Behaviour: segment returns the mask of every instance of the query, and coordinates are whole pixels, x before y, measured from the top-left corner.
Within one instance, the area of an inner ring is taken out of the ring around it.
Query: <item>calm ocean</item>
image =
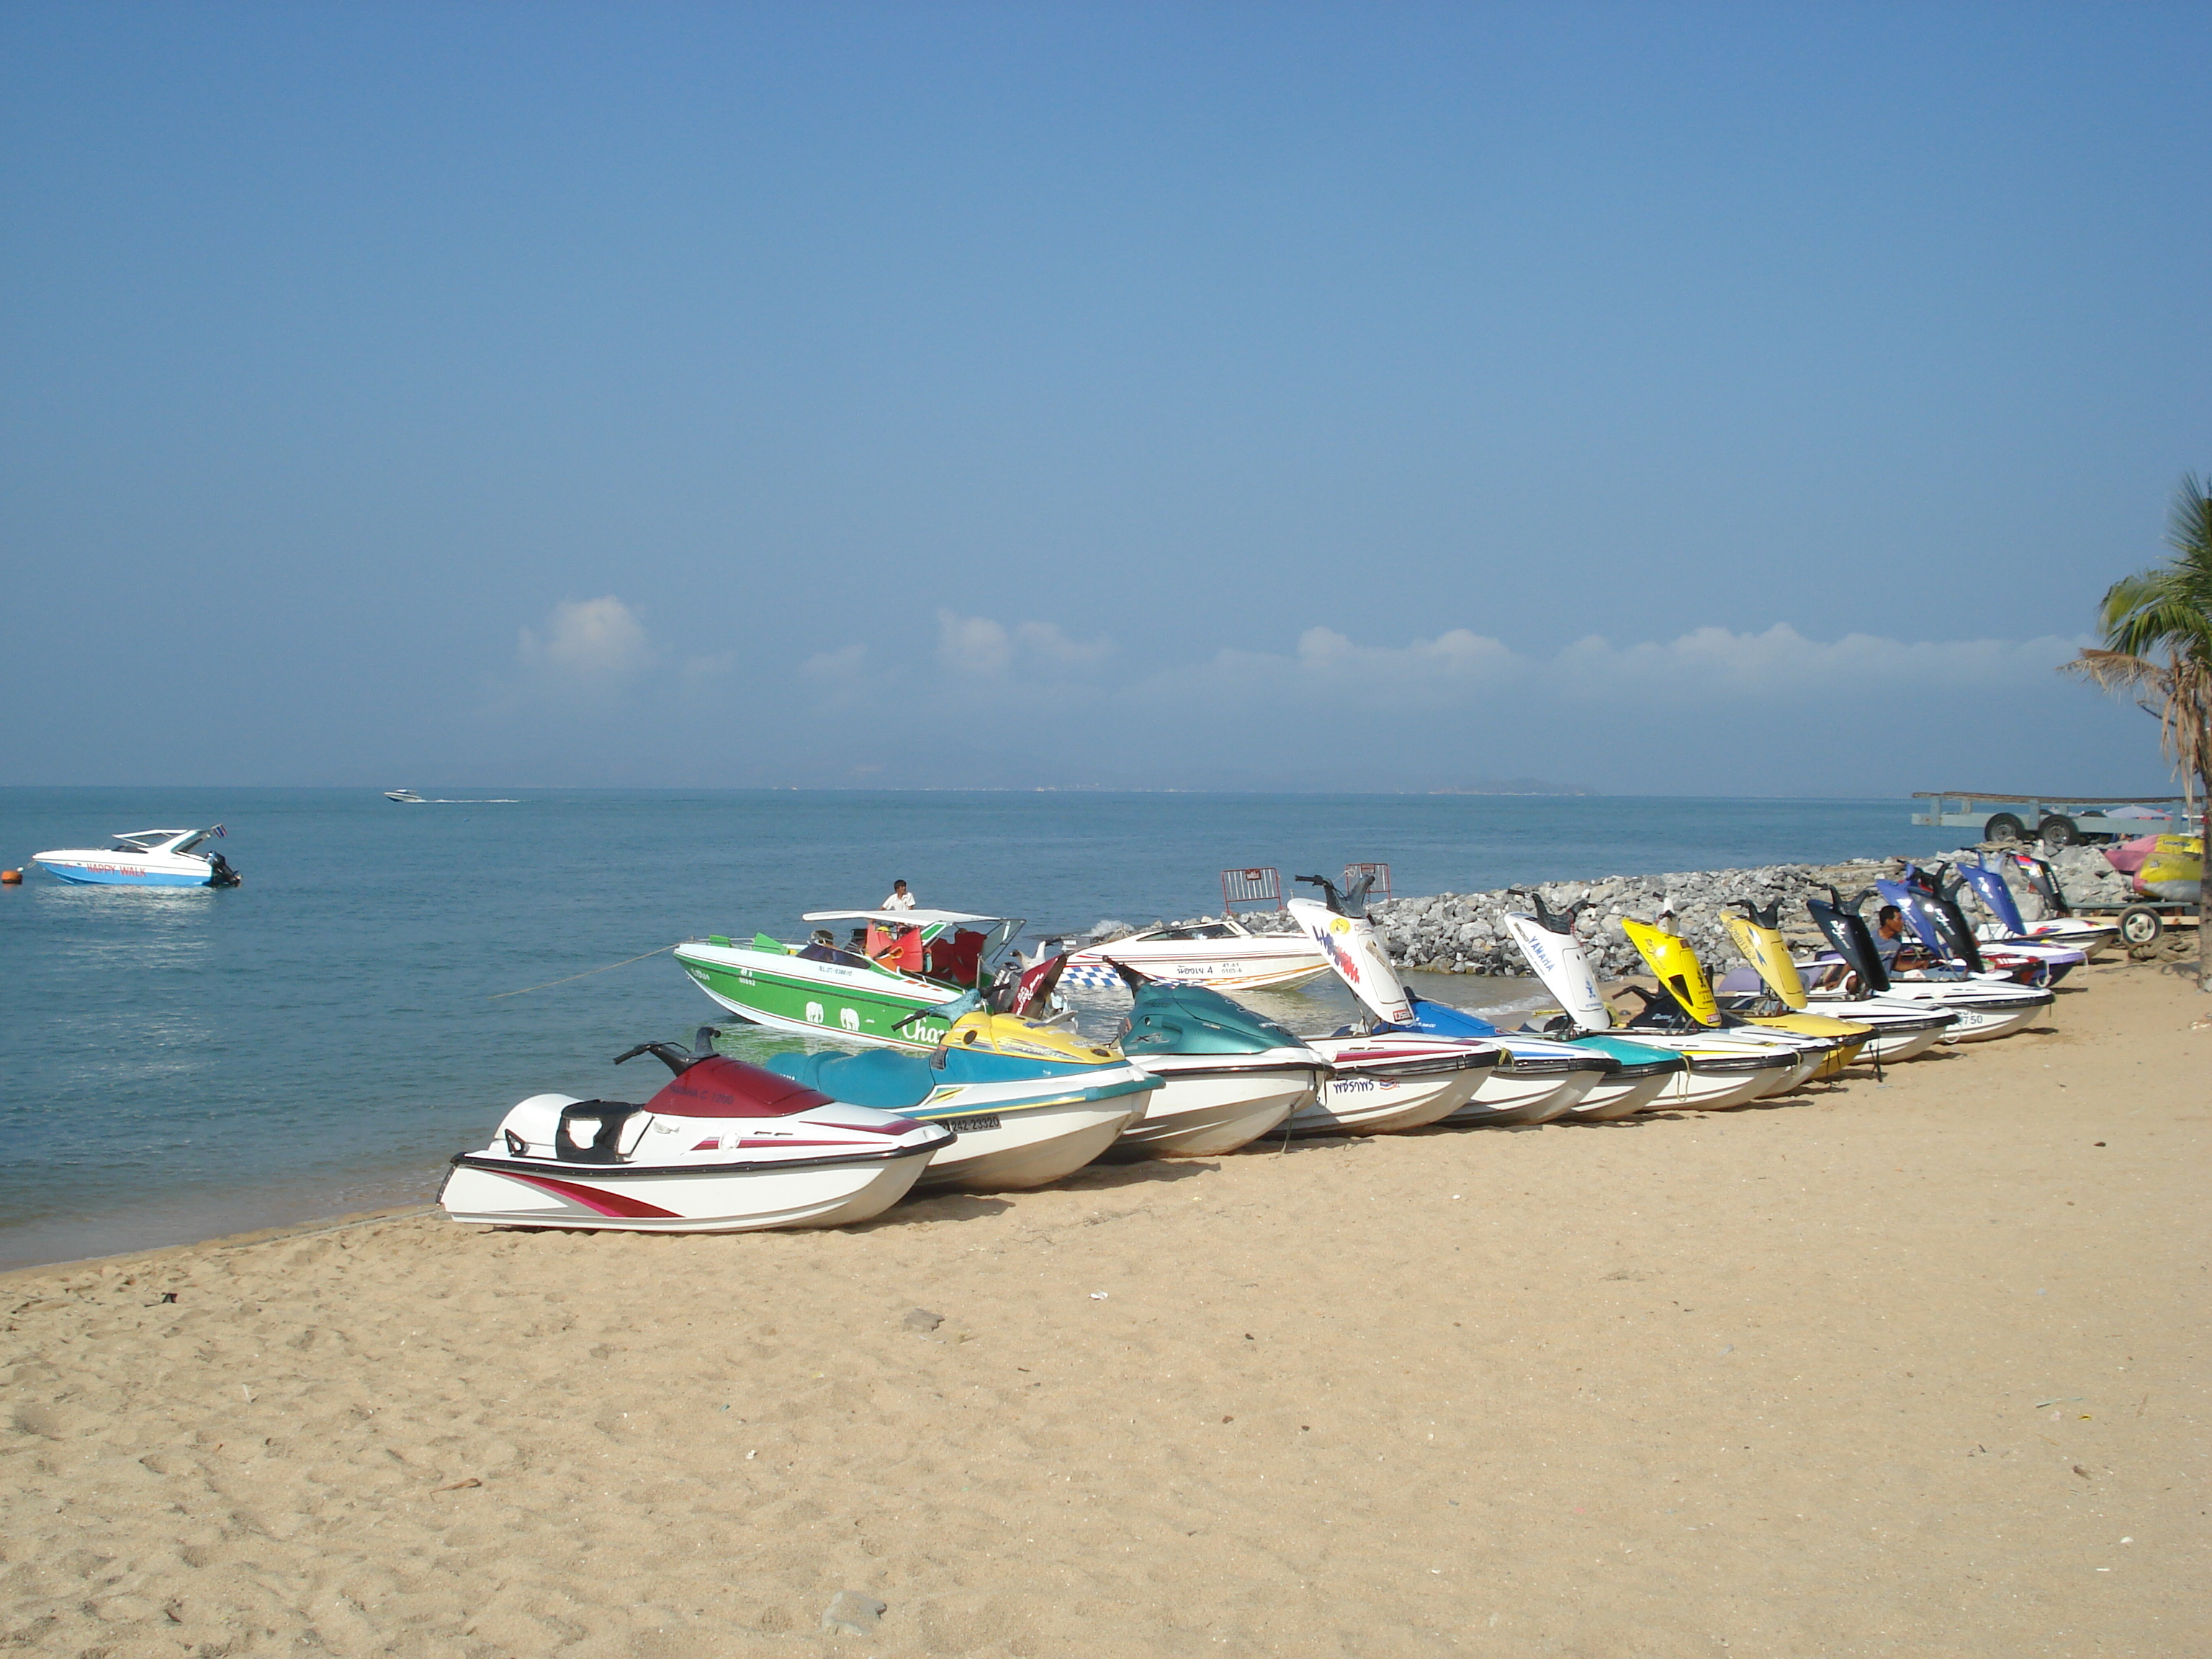
[[[507,1106],[530,1092],[649,1092],[659,1072],[611,1071],[610,1056],[644,1038],[683,1038],[719,1012],[664,955],[523,996],[495,997],[700,934],[804,936],[802,910],[872,906],[902,876],[926,905],[1027,916],[1042,930],[1218,910],[1219,869],[1253,863],[1334,874],[1347,860],[1388,860],[1400,895],[1486,889],[1516,882],[1938,850],[1959,834],[1913,829],[1905,801],[1373,796],[442,789],[452,797],[524,795],[513,804],[395,805],[367,790],[0,789],[0,863],[14,868],[43,848],[104,845],[110,832],[225,822],[239,890],[70,888],[33,868],[21,888],[0,888],[0,1112],[11,1155],[0,1168],[0,1267],[120,1251],[429,1196],[450,1153],[483,1142]],[[1334,989],[1280,995],[1267,1009],[1309,1030],[1334,1024],[1349,1006]],[[1443,981],[1445,1000],[1477,1006],[1510,1000],[1517,986],[1462,978]]]

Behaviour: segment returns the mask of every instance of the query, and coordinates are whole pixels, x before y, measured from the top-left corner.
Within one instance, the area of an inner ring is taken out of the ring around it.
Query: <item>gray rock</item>
[[[881,1615],[887,1610],[886,1603],[860,1592],[842,1589],[833,1599],[823,1615],[820,1628],[823,1633],[845,1633],[864,1637],[876,1634]]]
[[[925,1334],[934,1331],[943,1322],[944,1316],[917,1307],[909,1310],[900,1322],[903,1329]]]

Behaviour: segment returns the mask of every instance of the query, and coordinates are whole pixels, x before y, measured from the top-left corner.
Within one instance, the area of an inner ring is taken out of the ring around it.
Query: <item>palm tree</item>
[[[2166,538],[2175,555],[2161,565],[2121,579],[2106,591],[2099,612],[2106,647],[2084,650],[2064,667],[2109,690],[2130,692],[2160,718],[2161,750],[2173,759],[2186,793],[2201,804],[2212,796],[2212,496],[2204,480],[2186,474],[2176,493]],[[2212,967],[2199,899],[2199,989],[2212,990]]]

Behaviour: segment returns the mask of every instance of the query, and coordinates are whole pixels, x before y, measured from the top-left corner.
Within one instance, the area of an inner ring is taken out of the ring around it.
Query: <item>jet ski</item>
[[[1786,1010],[1806,1011],[1809,997],[1779,928],[1778,904],[1761,908],[1747,901],[1737,901],[1744,915],[1723,916],[1724,924],[1751,966],[1731,973],[1715,988],[1723,1011],[1748,1015]],[[1960,1018],[1954,1012],[1937,1006],[1865,1000],[1825,1003],[1822,1012],[1869,1027],[1872,1032],[1863,1053],[1881,1065],[1915,1058],[1945,1039]]]
[[[1437,1121],[1460,1125],[1540,1123],[1565,1115],[1621,1065],[1613,1057],[1536,1038],[1498,1032],[1487,1020],[1412,995],[1399,978],[1363,908],[1367,879],[1341,892],[1326,877],[1297,877],[1297,880],[1322,889],[1325,902],[1292,897],[1287,905],[1366,1012],[1370,1036],[1418,1035],[1468,1043],[1492,1045],[1503,1053],[1482,1079],[1471,1100]]]
[[[2118,938],[2118,924],[2070,916],[2027,922],[2002,872],[1978,854],[1971,863],[1962,857],[1955,866],[1957,882],[1973,895],[1992,920],[1976,927],[1978,939],[1985,944],[2051,945],[2078,951],[2091,961]],[[2049,867],[2042,860],[2017,854],[2020,865],[2048,872]]]
[[[1946,1040],[1957,1042],[1987,1041],[2011,1035],[2052,1010],[2056,994],[2047,989],[2020,985],[1996,975],[1969,978],[1963,969],[1950,970],[1948,977],[1893,978],[1856,908],[1865,894],[1848,904],[1832,886],[1827,901],[1807,900],[1808,912],[1835,951],[1835,958],[1796,963],[1802,975],[1810,973],[1806,987],[1812,1006],[1846,1004],[1870,996],[1875,1000],[1930,1003],[1950,1009],[1960,1017]]]
[[[702,1027],[690,1054],[668,1043],[643,1043],[617,1057],[616,1065],[650,1052],[675,1075],[644,1105],[551,1093],[532,1096],[509,1109],[489,1146],[454,1156],[437,1200],[455,1220],[497,1225],[655,1231],[723,1231],[842,1225],[877,1216],[907,1194],[934,1156],[955,1142],[945,1126],[842,1102],[774,1073],[714,1054],[712,1028]]]
[[[1536,1020],[1530,1029],[1606,1053],[1630,1048],[1640,1055],[1672,1055],[1678,1068],[1651,1098],[1650,1109],[1729,1108],[1794,1086],[1804,1067],[1796,1050],[1781,1051],[1770,1041],[1745,1042],[1723,1032],[1696,1036],[1655,1031],[1638,1032],[1632,1040],[1615,1034],[1616,1017],[1603,999],[1595,971],[1574,930],[1579,905],[1563,915],[1550,910],[1540,894],[1531,894],[1536,914],[1507,913],[1506,925],[1524,957],[1562,1006],[1559,1013]]]
[[[1413,1032],[1386,1031],[1362,1034],[1347,1028],[1331,1036],[1307,1038],[1306,1042],[1328,1059],[1334,1074],[1322,1085],[1314,1100],[1294,1113],[1284,1127],[1286,1134],[1368,1134],[1407,1130],[1443,1121],[1468,1106],[1504,1056],[1492,1043],[1440,1039]]]
[[[917,1012],[914,1018],[952,1018],[944,1041],[926,1056],[879,1048],[856,1054],[785,1054],[769,1060],[769,1069],[836,1099],[945,1126],[958,1139],[933,1158],[916,1184],[988,1192],[1032,1188],[1061,1178],[1100,1157],[1145,1111],[1163,1080],[1104,1048],[981,1006],[981,993],[970,993],[958,1011],[937,1006]]]
[[[1231,1152],[1273,1131],[1310,1103],[1332,1073],[1329,1057],[1286,1030],[1202,985],[1157,982],[1128,964],[1114,961],[1133,1000],[1119,1041],[1122,1054],[1161,1082],[1142,1117],[1125,1129],[1113,1149],[1113,1157],[1208,1157]]]
[[[62,849],[35,854],[33,860],[61,880],[75,884],[155,887],[236,888],[243,879],[219,852],[201,853],[192,850],[208,840],[227,836],[223,824],[197,830],[156,830],[113,834],[110,849]]]

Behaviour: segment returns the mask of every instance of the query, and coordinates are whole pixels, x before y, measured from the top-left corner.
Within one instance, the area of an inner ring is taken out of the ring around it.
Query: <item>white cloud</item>
[[[1199,693],[1225,701],[1310,702],[1361,708],[1493,707],[1509,690],[1518,702],[1610,699],[1632,693],[1644,703],[1709,705],[1717,714],[1751,698],[1848,698],[1872,694],[1889,697],[1913,689],[1991,692],[2039,684],[2087,640],[1905,641],[1861,634],[1821,643],[1779,624],[1756,635],[1709,626],[1668,641],[1617,646],[1600,636],[1587,636],[1547,657],[1519,652],[1497,639],[1460,628],[1401,646],[1364,646],[1325,626],[1306,629],[1289,654],[1224,648],[1205,664],[1156,672],[1129,689],[1143,702]]]
[[[1552,664],[1564,694],[1615,693],[1626,688],[1673,702],[1727,703],[1732,700],[1773,696],[1841,698],[1888,696],[1911,690],[1994,692],[2045,683],[2053,670],[2091,641],[2047,636],[2024,641],[1988,640],[1908,641],[1856,633],[1829,643],[1808,639],[1784,623],[1755,635],[1709,626],[1667,641],[1617,647],[1600,636],[1586,636],[1559,653]]]
[[[692,656],[684,659],[680,668],[681,678],[687,685],[696,687],[705,685],[732,672],[737,665],[738,653],[733,649],[709,654]]]
[[[525,667],[559,676],[617,679],[652,666],[657,656],[637,612],[617,597],[611,595],[586,601],[563,601],[553,609],[543,638],[527,627],[520,630],[517,657]]]
[[[963,617],[945,609],[936,612],[939,632],[938,659],[952,672],[972,675],[991,675],[1003,672],[1012,660],[1013,650],[1006,629],[989,618]]]

